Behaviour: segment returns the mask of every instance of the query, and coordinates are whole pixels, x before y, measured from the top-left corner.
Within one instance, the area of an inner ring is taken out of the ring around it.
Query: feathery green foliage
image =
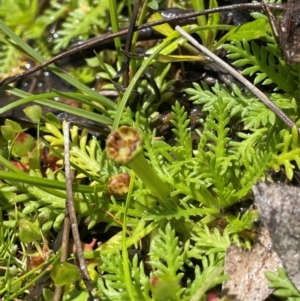
[[[67,0],[60,3],[54,0],[49,1],[49,6],[44,9],[40,9],[38,1],[21,1],[23,0],[14,1],[13,6],[10,1],[5,1],[0,2],[0,15],[2,20],[22,38],[26,41],[31,43],[32,47],[45,57],[48,58],[52,55],[67,48],[74,39],[81,40],[86,40],[89,36],[103,33],[109,22],[109,2],[106,0],[102,0],[98,2],[88,0],[80,1],[75,1]],[[6,39],[6,37],[0,32],[0,61],[1,65],[0,74],[0,78],[11,75],[13,70],[19,71],[20,69],[25,69],[25,64],[28,64],[28,57],[24,56],[18,52],[14,46],[10,46],[11,41]],[[123,6],[121,2],[118,8],[119,13]],[[58,24],[60,29],[56,31]]]
[[[190,300],[205,300],[207,292],[223,282],[228,277],[222,273],[226,249],[233,243],[250,249],[252,242],[240,234],[245,230],[250,231],[258,216],[257,211],[251,210],[235,215],[224,210],[248,197],[252,186],[270,169],[284,169],[289,180],[293,178],[295,168],[300,166],[299,142],[297,129],[287,130],[276,116],[249,92],[234,83],[229,87],[219,83],[212,87],[204,83],[195,83],[185,90],[192,105],[201,106],[200,125],[192,135],[188,110],[184,104],[171,98],[174,80],[169,78],[171,63],[164,64],[154,58],[159,52],[178,39],[178,34],[174,31],[171,37],[154,49],[152,56],[137,62],[130,84],[125,93],[114,103],[70,77],[64,77],[85,93],[56,91],[35,96],[15,88],[10,91],[21,98],[20,103],[34,101],[64,110],[68,106],[52,101],[53,96],[75,100],[93,112],[71,107],[68,112],[115,127],[121,124],[137,127],[143,134],[143,146],[147,162],[162,182],[171,186],[165,203],[154,196],[148,186],[136,176],[131,179],[131,193],[115,194],[111,192],[111,179],[120,174],[133,175],[128,166],[120,166],[107,158],[100,136],[93,136],[88,129],[72,126],[70,146],[71,163],[74,173],[75,206],[79,222],[84,222],[89,230],[102,222],[106,230],[116,229],[114,235],[93,251],[86,252],[94,285],[101,300]],[[36,271],[28,274],[22,265],[27,257],[22,255],[22,264],[17,260],[11,247],[21,235],[17,226],[22,219],[38,225],[44,237],[50,240],[50,233],[61,228],[65,215],[65,176],[63,168],[64,143],[61,122],[55,117],[49,114],[45,116],[35,116],[40,140],[24,149],[17,148],[17,138],[26,131],[17,122],[7,121],[1,128],[1,163],[0,204],[5,215],[0,224],[1,238],[0,259],[5,267],[13,269],[12,261],[18,268],[16,275],[23,273],[26,284],[37,278]],[[8,1],[1,1],[0,14],[9,26],[24,39],[32,39],[33,57],[38,53],[48,57],[68,46],[73,39],[87,38],[92,34],[101,34],[109,21],[107,15],[108,1],[66,1],[62,4],[53,0],[41,16],[36,11],[37,1],[16,1],[17,15],[26,19],[25,25],[19,29],[7,13]],[[273,39],[263,26],[258,34],[259,41],[251,41],[252,25],[267,24],[265,20],[240,26],[236,32],[230,31],[222,41],[233,41],[223,46],[235,66],[242,69],[242,73],[253,78],[255,85],[270,86],[270,98],[298,123],[300,67],[286,65]],[[100,52],[97,62],[91,59],[87,68],[72,70],[73,75],[86,83],[92,82],[96,73],[105,81],[103,87],[116,90],[110,81],[118,71],[105,60],[105,55]],[[0,52],[1,77],[10,72],[16,61],[21,69],[25,58],[12,46],[13,42],[0,35],[2,46]],[[173,102],[169,126],[173,138],[165,141],[149,125],[159,113],[159,106],[168,99]],[[211,49],[215,49],[216,27],[220,20],[217,15],[213,18],[199,18],[208,29],[197,33]],[[276,294],[292,299],[299,295],[288,282],[279,282],[278,278],[285,279],[283,272],[279,270],[279,276],[268,275]],[[57,160],[44,171],[38,162],[39,154],[46,146]],[[0,275],[0,283],[10,283],[0,288],[0,295],[10,298],[15,292],[9,284],[16,284],[6,272]],[[56,22],[61,22],[61,29],[56,32],[57,36],[48,47],[43,33]],[[149,67],[160,93],[160,98],[142,75]],[[85,293],[83,289],[70,286],[65,292],[65,299],[75,292]],[[129,259],[128,266],[124,267],[124,249]],[[126,240],[121,240],[121,228],[126,229]],[[148,6],[155,7],[162,1],[150,1]],[[204,6],[204,1],[194,1],[193,5]],[[23,254],[27,252],[27,245],[22,242]],[[210,1],[210,7],[217,7],[217,1]],[[25,288],[16,297],[22,298]],[[25,12],[32,9],[32,17]],[[118,10],[125,5],[122,0]]]
[[[226,277],[222,275],[219,268],[223,260],[214,255],[203,256],[203,267],[195,266],[196,272],[196,278],[183,280],[185,265],[194,266],[190,260],[194,257],[189,255],[189,241],[186,241],[183,247],[178,247],[178,239],[175,235],[175,232],[169,223],[160,228],[151,242],[148,265],[153,268],[149,276],[145,271],[146,268],[142,261],[139,263],[138,255],[134,255],[130,266],[136,300],[152,300],[151,293],[156,296],[155,300],[190,300],[197,292],[201,287],[203,296],[206,291],[223,281]],[[105,256],[101,256],[102,263],[99,268],[104,276],[98,279],[98,284],[101,297],[104,300],[125,300],[129,298],[126,288],[121,254],[117,251],[111,255]],[[187,282],[187,288],[181,288],[178,282]]]
[[[273,293],[275,296],[287,298],[286,300],[290,301],[294,301],[299,300],[300,296],[300,294],[291,282],[288,277],[285,271],[282,267],[278,267],[277,272],[278,273],[272,272],[266,272],[266,276],[270,282],[269,283],[270,287],[275,289],[274,293]]]
[[[228,58],[235,60],[232,64],[236,67],[243,67],[249,65],[251,65],[243,69],[242,74],[251,76],[255,74],[254,82],[255,86],[259,83],[266,85],[275,84],[277,89],[281,89],[288,93],[293,93],[295,90],[295,78],[293,74],[293,67],[289,66],[282,60],[276,60],[273,53],[269,52],[267,47],[259,46],[253,41],[249,44],[249,42],[245,40],[239,41],[235,40],[233,45],[231,44],[223,45],[224,49],[228,51]]]

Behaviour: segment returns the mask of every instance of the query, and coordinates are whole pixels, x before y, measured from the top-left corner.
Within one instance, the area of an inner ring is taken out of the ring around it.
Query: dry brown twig
[[[65,155],[64,153],[65,167],[66,188],[67,196],[67,204],[71,228],[72,233],[76,250],[77,256],[79,263],[79,270],[81,275],[90,297],[90,300],[96,301],[100,301],[100,299],[93,296],[92,291],[93,289],[91,284],[91,280],[88,273],[87,266],[84,256],[80,238],[78,227],[76,212],[74,202],[74,196],[72,186],[72,175],[70,159],[70,122],[65,121],[63,126],[64,138],[64,147]]]

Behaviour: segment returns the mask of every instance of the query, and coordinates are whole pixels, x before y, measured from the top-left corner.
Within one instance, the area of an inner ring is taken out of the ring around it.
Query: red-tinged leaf
[[[25,163],[21,164],[20,162],[12,161],[11,162],[12,164],[19,169],[19,170],[24,171],[24,170],[29,168],[29,165],[27,164],[23,164]]]
[[[12,148],[12,154],[18,157],[22,157],[28,155],[28,153],[32,151],[36,144],[35,139],[30,135],[26,133],[20,133],[16,138],[14,142]]]

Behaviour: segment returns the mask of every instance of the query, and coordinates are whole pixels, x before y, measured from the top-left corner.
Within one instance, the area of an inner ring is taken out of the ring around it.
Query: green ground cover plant
[[[264,104],[236,82],[229,85],[219,82],[212,86],[200,81],[191,83],[185,90],[190,104],[202,108],[198,128],[191,131],[191,122],[187,108],[176,96],[172,88],[177,82],[170,75],[180,61],[206,60],[171,27],[166,24],[156,28],[166,37],[150,47],[143,56],[130,61],[130,81],[125,91],[118,91],[112,80],[121,66],[120,40],[115,40],[116,51],[108,53],[104,49],[88,60],[84,67],[72,68],[67,72],[52,64],[46,68],[77,89],[72,92],[54,90],[36,95],[12,85],[0,88],[17,97],[15,101],[0,108],[1,114],[21,105],[28,104],[25,113],[32,123],[25,125],[18,120],[6,119],[1,127],[0,184],[0,295],[3,300],[26,300],[33,286],[51,270],[51,280],[42,286],[38,300],[54,300],[56,285],[65,287],[60,300],[88,300],[89,292],[101,300],[153,300],[157,301],[206,300],[211,292],[219,293],[219,300],[230,300],[220,292],[221,283],[229,277],[223,271],[225,254],[231,243],[251,249],[258,213],[251,206],[239,213],[232,208],[251,198],[251,187],[269,171],[283,171],[289,181],[293,181],[295,172],[300,166],[299,134],[297,128],[288,129]],[[114,31],[118,31],[121,22],[128,23],[123,11],[131,14],[131,1],[50,1],[45,8],[41,8],[38,1],[19,1],[11,8],[11,1],[0,1],[0,78],[4,79],[18,70],[25,70],[27,61],[41,63],[68,47],[74,38],[86,39],[90,36],[104,34],[111,21]],[[255,12],[251,21],[240,26],[222,25],[219,14],[198,17],[197,23],[183,26],[187,32],[196,34],[205,46],[217,53],[221,48],[227,52],[227,59],[256,85],[265,90],[272,101],[289,115],[299,127],[300,64],[290,66],[286,64],[273,36],[267,16]],[[85,244],[85,256],[93,288],[92,292],[87,291],[76,266],[76,252],[72,250],[67,261],[58,270],[61,252],[54,245],[66,215],[66,179],[64,167],[64,123],[53,113],[42,113],[42,105],[102,124],[112,132],[107,139],[107,133],[97,135],[86,126],[70,125],[70,160],[74,175],[74,202],[79,226],[90,232],[100,224],[103,232],[110,235],[99,245]],[[268,278],[276,294],[288,300],[298,300],[300,293],[293,287],[283,269],[279,269],[277,273],[269,273]],[[160,109],[165,103],[170,107],[170,130],[173,139],[163,139],[151,125],[161,113]],[[169,6],[199,10],[205,7],[204,1],[151,1],[144,3],[143,10]],[[54,161],[44,170],[40,159],[46,148]],[[145,71],[150,71],[159,91],[160,99],[143,75]],[[100,93],[109,89],[119,93],[115,101]],[[78,103],[81,107],[72,106],[55,100],[62,97]],[[50,38],[49,27],[59,24],[56,38]],[[92,85],[96,76],[101,78],[101,88],[97,91]],[[115,153],[122,137],[125,141],[121,148],[121,160]],[[209,8],[218,7],[217,0],[210,0]],[[28,128],[35,128],[34,135]],[[122,86],[122,77],[117,83]]]

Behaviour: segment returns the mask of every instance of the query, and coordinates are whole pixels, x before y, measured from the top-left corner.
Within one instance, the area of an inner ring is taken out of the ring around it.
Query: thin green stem
[[[118,12],[117,7],[116,0],[110,0],[109,3],[110,16],[111,20],[112,29],[113,33],[117,33],[119,31],[118,16]],[[115,46],[115,48],[117,52],[118,61],[121,66],[122,61],[121,44],[121,42],[120,37],[116,37],[114,40]]]
[[[132,94],[132,92],[138,81],[146,69],[151,63],[154,58],[167,46],[175,39],[179,37],[175,33],[173,38],[163,42],[150,57],[143,62],[141,66],[138,70],[135,75],[132,79],[124,94],[117,110],[117,113],[113,123],[112,130],[116,130],[118,127],[125,107],[129,99]]]
[[[129,189],[126,200],[125,210],[123,218],[122,233],[122,256],[124,273],[125,277],[126,287],[131,301],[135,301],[136,299],[134,287],[132,280],[131,273],[131,269],[130,269],[128,253],[126,242],[127,238],[126,236],[127,230],[127,216],[131,198],[132,197],[133,185],[135,179],[134,174],[135,173],[131,172],[131,178],[130,182]]]

